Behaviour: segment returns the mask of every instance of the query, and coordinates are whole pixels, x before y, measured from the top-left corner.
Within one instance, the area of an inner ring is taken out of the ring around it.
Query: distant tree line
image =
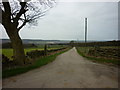
[[[71,45],[72,43],[72,46],[82,46],[80,47],[88,46],[92,46],[90,47],[97,46],[120,46],[120,41],[108,41],[104,42],[93,42],[81,43],[73,42],[69,44]]]

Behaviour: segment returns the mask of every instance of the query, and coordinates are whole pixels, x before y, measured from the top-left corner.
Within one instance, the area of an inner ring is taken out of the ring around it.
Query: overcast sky
[[[39,25],[30,27],[29,25],[25,26],[20,32],[20,37],[21,35],[22,39],[42,39],[53,40],[51,39],[58,40],[84,40],[84,18],[87,17],[88,19],[88,40],[117,40],[118,38],[118,3],[116,2],[58,2],[57,5],[48,12],[47,12],[46,16],[45,16],[40,19],[38,19],[38,24]],[[3,29],[2,32],[2,38],[8,38],[8,37]],[[1,27],[0,29],[2,29]]]

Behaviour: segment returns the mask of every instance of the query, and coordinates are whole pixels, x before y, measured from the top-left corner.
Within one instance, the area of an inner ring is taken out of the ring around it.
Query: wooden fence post
[[[47,44],[45,44],[44,49],[44,53],[46,57],[47,54]]]

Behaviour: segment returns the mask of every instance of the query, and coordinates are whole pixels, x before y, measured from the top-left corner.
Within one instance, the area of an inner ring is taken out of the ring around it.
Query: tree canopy
[[[15,27],[19,30],[18,31],[25,25],[27,24],[25,23],[32,23],[36,21],[36,19],[38,19],[40,17],[44,16],[46,11],[47,11],[51,8],[52,8],[55,3],[55,1],[53,0],[33,0],[35,1],[31,0],[24,0],[24,2],[20,2],[23,0],[5,0],[1,2],[0,3],[0,7],[2,8],[0,8],[2,12],[2,24],[4,27],[5,21],[6,16],[8,20],[9,18],[9,22],[10,22],[14,23]]]

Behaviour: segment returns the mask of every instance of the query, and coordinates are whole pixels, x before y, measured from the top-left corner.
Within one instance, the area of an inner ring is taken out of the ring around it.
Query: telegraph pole
[[[87,18],[85,18],[85,44],[87,41]]]

